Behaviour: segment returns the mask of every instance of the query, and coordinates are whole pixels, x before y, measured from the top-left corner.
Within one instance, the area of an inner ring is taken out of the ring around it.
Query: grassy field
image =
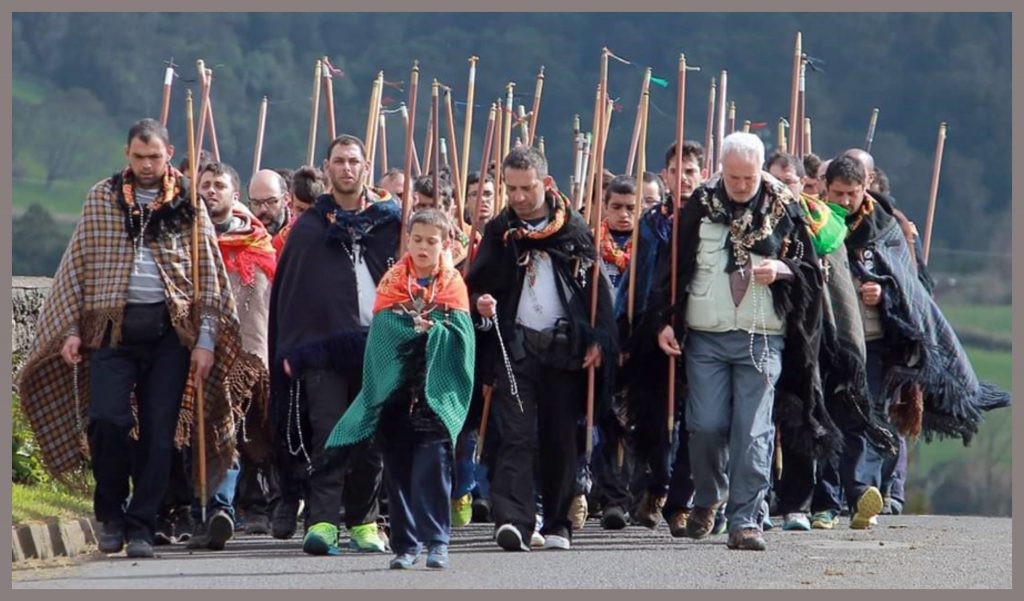
[[[46,484],[37,486],[30,486],[14,483],[12,491],[12,523],[16,524],[31,520],[43,520],[54,517],[68,518],[89,517],[92,512],[92,499],[67,490],[57,485]]]
[[[997,410],[987,413],[977,435],[970,446],[965,448],[960,440],[944,440],[927,443],[920,441],[911,449],[910,479],[925,477],[944,464],[957,459],[962,459],[980,468],[992,462],[1012,466],[1012,407]],[[994,306],[960,306],[941,307],[955,328],[967,328],[994,336],[1009,339],[1012,325],[1012,307],[1008,305]],[[1012,389],[1012,354],[1007,352],[995,352],[967,347],[968,356],[979,378],[993,383],[1008,391]]]

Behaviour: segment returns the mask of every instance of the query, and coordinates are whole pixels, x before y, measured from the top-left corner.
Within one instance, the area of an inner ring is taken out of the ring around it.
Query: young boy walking
[[[457,270],[441,257],[451,242],[451,224],[444,214],[435,208],[415,212],[408,225],[408,252],[380,281],[364,359],[364,382],[357,398],[336,425],[325,446],[336,459],[344,448],[379,434],[383,452],[391,525],[392,569],[409,569],[417,562],[425,545],[428,551],[426,566],[433,568],[447,568],[451,521],[449,501],[452,483],[453,444],[465,421],[472,392],[475,340],[466,286]]]

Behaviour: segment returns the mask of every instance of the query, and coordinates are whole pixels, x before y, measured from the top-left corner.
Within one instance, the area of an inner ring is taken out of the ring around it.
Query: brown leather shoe
[[[633,516],[635,523],[651,529],[655,529],[661,517],[661,512],[667,499],[666,495],[655,496],[648,492],[645,492],[642,497]]]
[[[684,510],[679,510],[670,516],[668,523],[672,537],[685,537],[689,513]]]
[[[717,508],[715,507],[710,508],[694,507],[688,517],[685,529],[685,536],[694,539],[701,539],[708,535],[712,529],[714,524],[714,519]]]
[[[749,550],[764,551],[766,548],[766,544],[759,529],[755,528],[745,528],[730,533],[727,545],[729,549]]]

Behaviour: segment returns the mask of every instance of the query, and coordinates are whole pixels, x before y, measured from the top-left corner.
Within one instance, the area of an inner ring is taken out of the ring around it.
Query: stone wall
[[[12,303],[13,307],[12,324],[12,351],[15,363],[15,373],[20,366],[20,362],[29,349],[35,336],[35,322],[44,301],[50,290],[52,279],[44,277],[36,277],[14,276],[12,282]]]

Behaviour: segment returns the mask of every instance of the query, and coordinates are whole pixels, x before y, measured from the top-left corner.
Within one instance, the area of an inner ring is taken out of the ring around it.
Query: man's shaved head
[[[841,155],[855,159],[861,162],[865,170],[869,175],[873,173],[875,169],[875,163],[872,155],[863,149],[856,148],[852,148],[847,150]]]

